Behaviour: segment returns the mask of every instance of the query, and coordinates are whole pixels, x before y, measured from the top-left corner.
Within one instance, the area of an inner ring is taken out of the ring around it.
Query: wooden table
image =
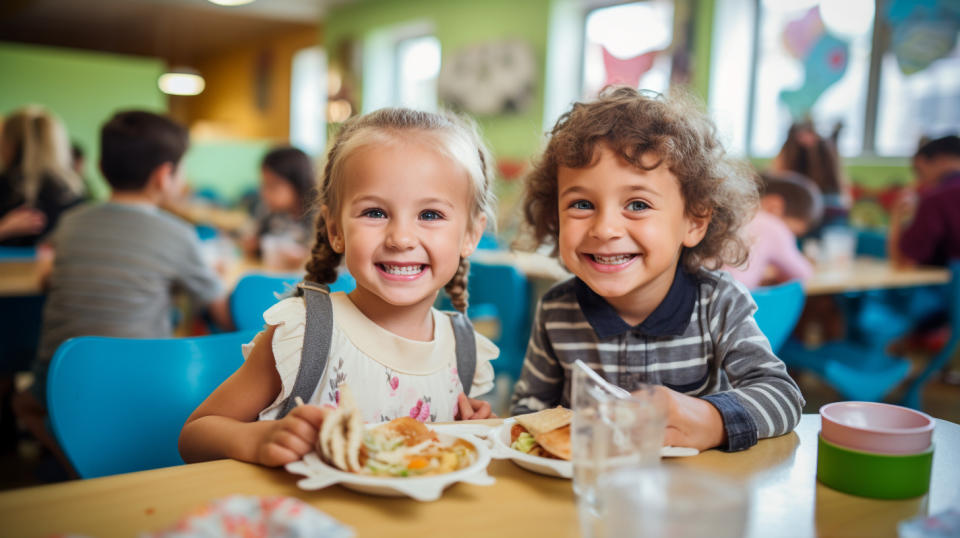
[[[280,470],[225,460],[12,491],[0,494],[0,518],[4,536],[43,536],[62,533],[77,533],[100,537],[126,536],[167,527],[188,511],[212,499],[234,494],[296,496],[354,528],[358,537],[381,536],[422,538],[441,528],[444,536],[534,536],[573,537],[578,535],[575,501],[570,481],[529,473],[506,461],[494,461],[488,471],[498,482],[487,487],[458,484],[447,490],[438,502],[423,503],[408,499],[367,496],[337,486],[318,491],[300,491],[296,486],[297,477]],[[930,493],[921,498],[900,501],[874,500],[847,495],[822,486],[815,480],[819,415],[804,415],[796,432],[774,439],[764,440],[750,450],[737,453],[709,451],[692,458],[665,460],[664,464],[707,470],[750,481],[752,500],[749,536],[896,536],[897,522],[917,515],[942,511],[953,502],[960,483],[960,466],[956,465],[960,444],[960,426],[938,419],[934,436],[936,448]]]
[[[888,260],[866,257],[857,257],[851,266],[842,270],[833,270],[827,267],[818,266],[812,279],[806,283],[806,295],[825,295],[845,292],[944,284],[950,281],[950,272],[947,268],[922,266],[910,268],[895,268]]]
[[[0,261],[0,297],[29,296],[42,294],[39,278],[39,262],[35,260],[11,260],[7,261]]]

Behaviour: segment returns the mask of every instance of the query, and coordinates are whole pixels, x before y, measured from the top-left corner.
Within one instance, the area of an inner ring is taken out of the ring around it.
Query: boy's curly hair
[[[559,229],[558,200],[558,167],[583,168],[595,163],[597,145],[603,143],[637,169],[652,170],[663,162],[678,179],[687,214],[698,218],[709,217],[710,221],[704,238],[696,247],[684,248],[681,261],[689,272],[703,266],[714,269],[726,264],[737,266],[746,260],[749,248],[740,234],[741,227],[751,219],[758,205],[758,180],[748,166],[729,159],[717,137],[715,127],[689,95],[675,94],[668,97],[621,86],[605,89],[596,101],[575,103],[570,111],[561,116],[552,131],[546,150],[526,178],[523,205],[527,231],[537,246],[553,240],[555,256]],[[643,166],[643,155],[654,154],[660,159],[651,166]]]

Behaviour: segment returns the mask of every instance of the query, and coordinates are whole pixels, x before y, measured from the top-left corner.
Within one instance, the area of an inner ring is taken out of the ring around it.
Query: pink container
[[[868,402],[849,401],[827,404],[820,408],[822,435],[824,439],[842,447],[880,454],[915,454],[927,450],[931,445],[934,421],[929,415],[909,408],[889,404]]]

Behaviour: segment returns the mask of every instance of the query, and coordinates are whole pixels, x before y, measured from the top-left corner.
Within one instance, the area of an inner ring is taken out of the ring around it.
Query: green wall
[[[497,156],[526,159],[538,151],[542,138],[543,90],[543,67],[545,63],[550,0],[486,0],[482,2],[467,0],[377,0],[342,6],[331,10],[325,19],[325,44],[331,58],[335,58],[345,41],[353,40],[358,46],[368,33],[394,25],[425,20],[433,23],[435,35],[440,42],[444,60],[464,46],[500,38],[520,38],[530,43],[541,67],[536,96],[524,113],[515,115],[476,118],[486,139]]]
[[[164,113],[167,108],[165,96],[157,89],[156,80],[165,68],[161,60],[9,43],[0,43],[0,115],[5,115],[17,108],[29,104],[41,104],[55,112],[65,123],[72,140],[79,142],[86,151],[86,176],[94,196],[100,198],[106,196],[108,188],[99,173],[96,164],[99,159],[99,127],[115,111],[127,108],[140,108]]]

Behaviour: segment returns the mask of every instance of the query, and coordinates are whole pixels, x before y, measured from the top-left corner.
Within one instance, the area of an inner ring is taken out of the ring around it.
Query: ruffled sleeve
[[[486,337],[480,334],[475,332],[475,336],[477,352],[477,361],[473,384],[469,392],[470,397],[474,398],[489,392],[494,388],[494,382],[495,378],[493,366],[490,361],[496,359],[499,355],[499,348],[490,340]]]
[[[300,365],[305,328],[305,305],[302,297],[290,297],[279,302],[264,312],[263,317],[266,324],[276,326],[271,345],[277,371],[280,377],[282,386],[280,393],[273,403],[261,412],[260,418],[271,417],[275,415],[275,411],[292,393]]]

